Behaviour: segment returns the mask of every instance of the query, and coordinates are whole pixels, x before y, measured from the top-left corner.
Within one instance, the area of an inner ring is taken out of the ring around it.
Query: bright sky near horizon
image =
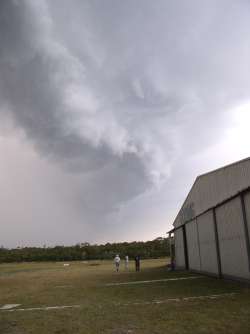
[[[197,175],[250,156],[250,1],[150,0],[35,0],[0,0],[0,245],[7,246],[73,244],[80,242],[102,243],[112,241],[148,240],[164,235],[169,229]]]

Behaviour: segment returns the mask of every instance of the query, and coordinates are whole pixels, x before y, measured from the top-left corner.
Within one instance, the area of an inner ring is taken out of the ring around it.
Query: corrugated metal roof
[[[198,215],[210,208],[215,206],[250,186],[250,156],[248,158],[238,161],[201,175],[197,177],[180,210],[174,222],[174,226],[176,227]]]
[[[244,163],[242,162],[250,161],[250,157],[243,159],[232,163],[225,166],[220,167],[216,169],[205,173],[198,176],[196,180],[202,177],[204,177],[208,175],[209,174],[215,173],[221,170],[226,169],[233,166],[240,164]]]

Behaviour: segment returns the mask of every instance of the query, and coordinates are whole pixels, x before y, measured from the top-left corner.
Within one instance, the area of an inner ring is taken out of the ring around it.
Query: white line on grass
[[[196,300],[213,299],[217,299],[225,297],[230,297],[235,295],[239,293],[225,293],[223,294],[206,295],[200,296],[181,297],[175,298],[171,298],[163,300],[157,300],[141,302],[119,303],[114,304],[117,306],[147,305],[158,304],[162,304],[170,302],[176,302],[189,301]],[[80,305],[69,305],[67,306],[50,306],[44,307],[22,308],[15,308],[11,309],[5,308],[0,308],[1,311],[9,312],[24,311],[32,311],[43,310],[41,311],[53,310],[71,308],[79,308],[82,306]],[[17,305],[19,304],[14,304]]]
[[[145,305],[158,304],[162,304],[170,302],[175,302],[190,301],[194,300],[213,299],[217,299],[225,297],[230,297],[235,295],[238,293],[226,293],[222,294],[209,295],[197,296],[183,297],[164,299],[166,300],[156,300],[145,302],[135,302],[120,304],[122,303],[116,304],[120,306],[139,305]]]
[[[28,311],[45,310],[45,311],[50,310],[63,309],[70,308],[78,308],[82,306],[80,305],[70,305],[66,306],[56,306],[40,307],[26,308],[12,309],[4,310],[9,312],[20,311]]]
[[[16,307],[20,306],[22,304],[7,304],[3,305],[1,308],[0,306],[0,310],[9,310]]]
[[[187,277],[181,277],[165,279],[150,280],[138,281],[123,282],[109,283],[105,284],[105,286],[115,286],[126,285],[143,284],[159,282],[175,281],[182,280],[196,279],[203,278],[203,276],[191,276]]]

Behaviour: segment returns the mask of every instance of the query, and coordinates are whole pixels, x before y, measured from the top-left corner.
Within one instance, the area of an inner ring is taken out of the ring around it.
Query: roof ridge
[[[250,157],[248,157],[243,159],[242,159],[229,164],[215,169],[205,173],[201,174],[196,177],[196,180],[200,178],[209,175],[207,174],[211,174],[220,170],[221,170],[225,169],[234,165],[236,165],[245,161],[246,161],[250,160]]]

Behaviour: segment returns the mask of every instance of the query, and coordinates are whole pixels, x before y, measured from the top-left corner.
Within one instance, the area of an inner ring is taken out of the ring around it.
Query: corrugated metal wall
[[[186,230],[187,244],[188,252],[189,268],[193,270],[197,270],[200,271],[200,258],[199,243],[196,219],[194,219],[186,225]]]
[[[249,279],[250,275],[248,265],[248,259],[245,235],[243,217],[240,198],[241,197],[237,197],[221,206],[216,209],[217,225],[218,231],[219,243],[221,262],[221,268],[222,274],[236,277]]]
[[[221,269],[222,277],[229,277],[250,280],[249,258],[247,246],[249,241],[246,238],[246,229],[244,223],[248,228],[249,239],[250,237],[250,193],[244,194],[244,200],[246,212],[246,219],[245,224],[241,196],[239,195],[233,199],[229,200],[215,209],[215,218],[212,209],[189,222],[185,224],[187,243],[187,249],[189,265],[189,269],[214,274],[219,274]],[[182,227],[175,231],[175,244],[176,266],[181,268],[185,267],[184,244]],[[216,227],[217,225],[218,247],[218,252],[216,246]]]
[[[181,268],[185,268],[185,261],[184,250],[184,246],[183,233],[182,228],[176,231],[175,232],[175,257],[176,267]]]
[[[218,274],[218,266],[216,246],[215,235],[214,221],[213,216],[213,212],[211,209],[210,211],[197,218],[197,222],[199,237],[200,247],[201,267],[201,271],[202,271],[214,274]]]

